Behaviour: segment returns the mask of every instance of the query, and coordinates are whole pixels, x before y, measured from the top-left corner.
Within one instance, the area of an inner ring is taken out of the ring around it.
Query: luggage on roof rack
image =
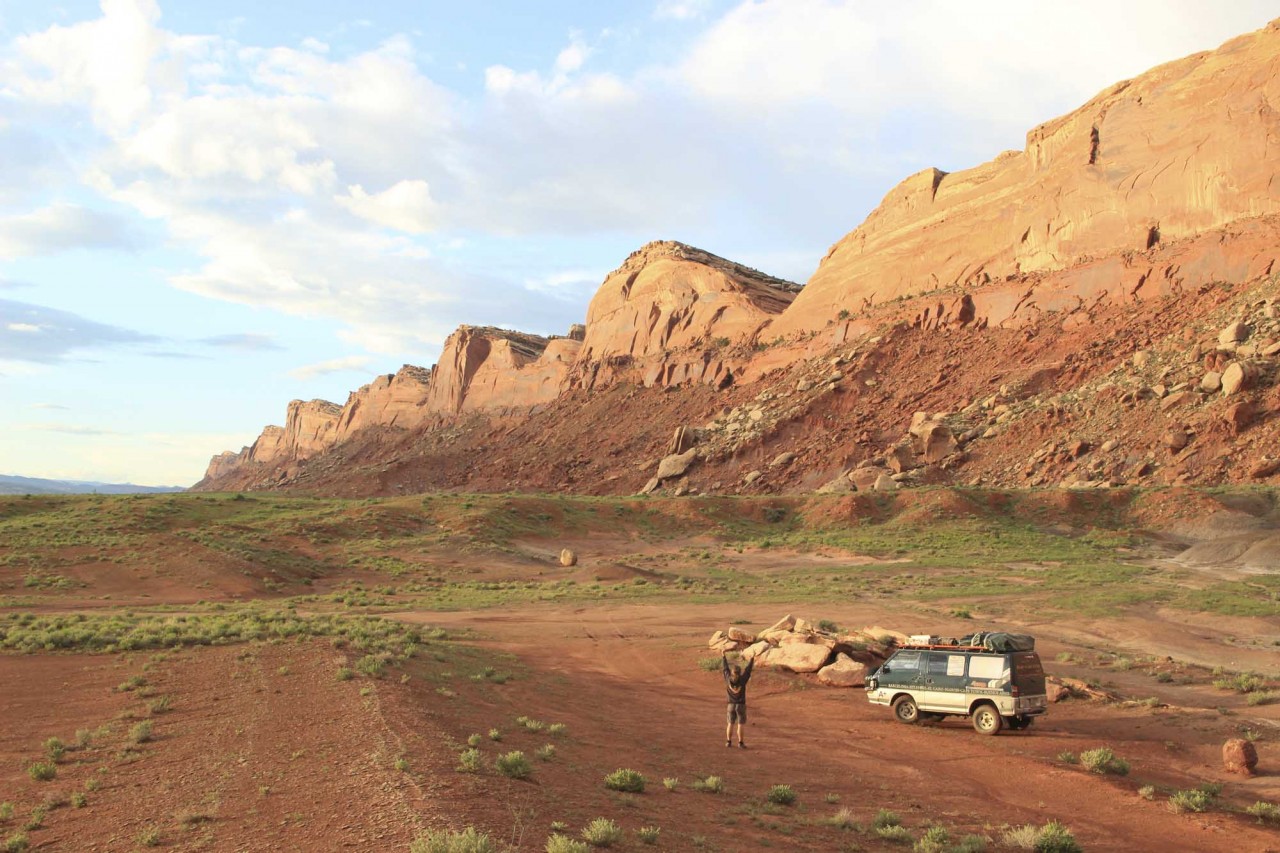
[[[1003,632],[978,632],[960,640],[961,645],[965,645],[985,648],[991,651],[1001,653],[1028,651],[1033,651],[1035,647],[1035,639],[1032,635]]]

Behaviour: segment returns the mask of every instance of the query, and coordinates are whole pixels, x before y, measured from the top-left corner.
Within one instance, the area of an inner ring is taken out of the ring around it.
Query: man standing
[[[754,664],[754,657],[748,662],[745,669],[736,665],[731,666],[722,651],[722,670],[728,698],[726,736],[726,747],[732,747],[732,735],[735,724],[737,725],[738,742],[739,748],[746,748],[743,736],[743,727],[747,722],[746,690]]]

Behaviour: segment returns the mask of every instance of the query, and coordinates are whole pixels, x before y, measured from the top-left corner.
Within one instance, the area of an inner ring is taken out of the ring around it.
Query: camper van
[[[940,720],[949,715],[969,716],[976,731],[985,735],[996,735],[1006,726],[1013,731],[1026,728],[1047,709],[1044,672],[1031,636],[1011,634],[981,634],[958,641],[941,642],[935,637],[913,637],[866,679],[866,695],[872,704],[890,706],[899,722],[914,724],[923,720]]]

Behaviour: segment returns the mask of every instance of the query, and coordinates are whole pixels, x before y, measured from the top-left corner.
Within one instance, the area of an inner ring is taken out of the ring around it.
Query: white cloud
[[[346,372],[367,372],[372,358],[365,356],[348,356],[324,361],[300,367],[289,371],[287,375],[298,380],[308,380],[335,373]]]
[[[66,250],[81,248],[110,249],[128,249],[140,246],[145,241],[132,222],[119,214],[89,209],[75,205],[60,203],[41,208],[29,213],[0,217],[0,258],[11,259],[20,257],[44,255]]]
[[[337,203],[358,217],[389,228],[415,234],[423,234],[433,230],[439,215],[438,205],[431,196],[429,185],[424,180],[403,180],[379,193],[369,194],[359,185],[349,186],[347,195],[334,197]]]
[[[689,21],[703,17],[709,9],[711,4],[710,0],[663,0],[656,6],[653,14],[654,18],[661,20],[666,19],[682,21]]]

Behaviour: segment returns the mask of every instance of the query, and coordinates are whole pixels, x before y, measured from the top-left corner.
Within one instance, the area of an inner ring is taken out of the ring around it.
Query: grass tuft
[[[611,820],[603,817],[597,817],[581,833],[584,840],[593,847],[607,848],[623,840],[624,836],[623,830]]]
[[[1130,767],[1127,761],[1115,755],[1109,747],[1103,746],[1080,753],[1080,763],[1091,772],[1103,775],[1127,775]]]
[[[410,844],[410,853],[499,853],[499,848],[486,834],[478,832],[471,826],[462,831],[434,830],[418,835]]]
[[[495,762],[496,769],[503,775],[515,779],[527,779],[532,773],[532,766],[522,751],[517,750],[500,755]]]
[[[766,794],[765,798],[767,802],[779,805],[789,806],[795,802],[796,795],[793,789],[789,785],[782,784],[772,786]]]
[[[642,793],[645,788],[645,777],[637,771],[629,769],[620,768],[605,776],[605,787],[612,790],[634,793]]]

